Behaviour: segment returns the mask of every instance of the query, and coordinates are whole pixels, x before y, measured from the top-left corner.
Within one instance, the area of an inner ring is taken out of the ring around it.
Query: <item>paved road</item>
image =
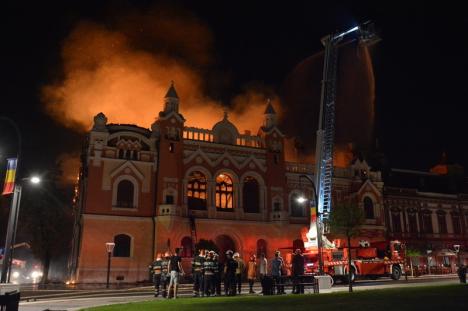
[[[140,287],[135,288],[116,290],[89,290],[61,291],[57,290],[41,291],[35,291],[35,295],[26,291],[22,294],[23,298],[30,300],[20,302],[20,311],[66,310],[71,311],[77,310],[94,306],[140,301],[156,299],[152,296],[152,287]],[[357,281],[354,287],[355,291],[374,289],[404,287],[408,287],[416,285],[421,286],[452,284],[458,283],[458,279],[453,275],[448,277],[428,277],[410,278],[407,282],[403,279],[399,281],[394,281],[387,279],[381,279],[373,281]],[[180,291],[180,297],[191,297],[191,288],[187,285],[183,285]],[[347,291],[347,285],[336,284],[329,292]],[[260,289],[258,286],[254,288],[258,293]],[[245,285],[244,290],[249,289]]]

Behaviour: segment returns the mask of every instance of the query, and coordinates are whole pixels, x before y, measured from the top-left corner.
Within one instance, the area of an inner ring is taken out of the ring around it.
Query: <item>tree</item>
[[[21,222],[26,230],[25,234],[29,237],[32,252],[35,257],[41,261],[43,268],[43,275],[41,283],[48,283],[48,278],[51,261],[67,254],[70,244],[73,225],[73,220],[71,206],[62,203],[61,192],[57,189],[53,183],[45,183],[35,189],[29,189],[24,197],[21,208]]]
[[[413,257],[418,257],[422,255],[422,252],[418,249],[416,248],[408,247],[405,249],[406,255],[406,257],[410,264],[411,276],[414,276],[413,263]]]
[[[349,292],[353,292],[352,283],[353,275],[351,249],[351,238],[358,235],[360,226],[364,224],[364,215],[363,211],[359,206],[354,203],[348,202],[343,203],[335,205],[330,216],[329,224],[331,231],[331,233],[339,235],[345,236],[347,240],[348,256],[348,270]]]

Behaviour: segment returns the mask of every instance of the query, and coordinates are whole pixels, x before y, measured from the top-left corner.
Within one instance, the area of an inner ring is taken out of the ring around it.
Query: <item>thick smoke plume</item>
[[[65,126],[85,130],[90,128],[94,115],[102,111],[111,123],[128,123],[149,127],[163,107],[163,99],[172,80],[174,82],[181,101],[180,110],[187,121],[186,125],[206,128],[210,128],[223,117],[223,105],[207,96],[205,90],[206,86],[203,76],[212,61],[212,36],[210,31],[193,16],[166,10],[156,10],[146,15],[131,14],[121,20],[115,30],[110,30],[102,25],[90,22],[80,22],[65,40],[62,51],[64,78],[59,82],[45,86],[42,93],[47,110],[51,115]],[[245,94],[235,97],[230,119],[238,121],[239,131],[250,130],[255,134],[261,124],[266,98],[248,89]]]

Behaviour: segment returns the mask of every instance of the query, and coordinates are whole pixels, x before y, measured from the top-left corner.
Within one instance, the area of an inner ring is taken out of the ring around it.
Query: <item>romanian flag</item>
[[[6,174],[4,187],[2,195],[5,195],[13,193],[15,184],[15,180],[17,165],[17,158],[11,158],[6,160],[8,161]]]

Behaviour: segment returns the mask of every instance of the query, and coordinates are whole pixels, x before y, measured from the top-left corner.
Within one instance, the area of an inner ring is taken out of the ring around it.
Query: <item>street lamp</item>
[[[105,244],[108,255],[107,275],[106,288],[109,288],[110,270],[111,260],[113,250],[115,246],[115,243],[111,242],[106,242]]]
[[[3,260],[2,272],[1,277],[0,283],[9,283],[10,279],[12,260],[13,262],[13,245],[15,245],[17,225],[18,221],[19,212],[21,201],[22,187],[24,181],[28,181],[35,185],[39,184],[41,181],[40,177],[36,176],[33,176],[28,178],[22,178],[20,182],[16,183],[13,191],[13,197],[7,231],[5,245],[5,252]]]
[[[312,216],[312,207],[311,210],[311,217],[310,222],[309,233],[314,230],[316,230],[317,236],[317,242],[319,266],[319,274],[323,276],[323,267],[322,244],[322,226],[319,213],[318,204],[318,197],[315,184],[313,180],[309,176],[305,175],[300,175],[299,178],[305,178],[311,183],[313,191],[314,197],[314,207],[316,215],[315,220],[315,229],[313,228],[314,224],[314,220]],[[299,197],[298,200],[299,203],[303,203],[307,200],[303,197]]]

